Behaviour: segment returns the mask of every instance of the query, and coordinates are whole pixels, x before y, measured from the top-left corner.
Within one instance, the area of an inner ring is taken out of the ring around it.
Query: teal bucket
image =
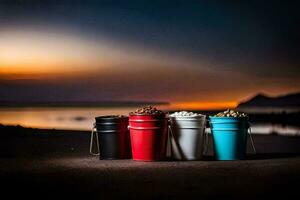
[[[209,117],[210,119],[211,130],[213,141],[215,159],[220,160],[240,160],[245,158],[246,153],[247,137],[249,126],[248,117]]]

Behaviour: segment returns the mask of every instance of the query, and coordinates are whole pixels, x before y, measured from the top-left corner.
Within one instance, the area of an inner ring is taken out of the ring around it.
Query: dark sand
[[[10,198],[18,197],[36,199],[72,199],[76,198],[89,199],[124,198],[129,197],[133,199],[149,199],[156,198],[173,199],[194,198],[201,199],[226,198],[237,199],[250,199],[278,197],[285,198],[295,195],[299,196],[298,187],[300,179],[300,137],[290,137],[273,135],[269,136],[255,135],[254,140],[258,153],[257,155],[250,155],[247,160],[239,161],[214,161],[210,155],[211,151],[204,161],[176,162],[172,161],[160,162],[137,162],[130,160],[101,161],[88,155],[89,137],[89,132],[28,129],[0,126],[1,141],[0,146],[0,166],[1,198],[8,194]]]

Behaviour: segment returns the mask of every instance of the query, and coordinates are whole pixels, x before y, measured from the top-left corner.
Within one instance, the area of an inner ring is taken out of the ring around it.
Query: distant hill
[[[293,93],[295,94],[291,94],[275,97],[269,97],[263,94],[259,94],[255,96],[247,101],[243,102],[238,105],[238,108],[249,107],[300,107],[300,93]]]

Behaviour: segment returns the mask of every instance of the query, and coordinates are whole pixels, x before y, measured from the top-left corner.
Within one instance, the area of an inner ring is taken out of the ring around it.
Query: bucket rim
[[[202,118],[206,117],[206,115],[200,114],[196,116],[170,116],[173,114],[169,114],[169,117],[172,118]]]
[[[163,113],[157,114],[150,114],[142,113],[144,114],[134,113],[129,113],[129,117],[132,116],[157,116],[166,117],[166,113],[164,111]]]
[[[172,121],[199,121],[206,120],[206,116],[193,116],[195,117],[186,116],[182,117],[184,116],[180,116],[172,117],[170,115],[169,119]]]
[[[161,122],[169,120],[167,118],[163,118],[161,119],[146,119],[148,120],[136,119],[135,120],[133,119],[129,120],[129,122],[135,122],[139,123],[148,122],[157,122],[161,121]]]
[[[164,127],[141,127],[129,126],[129,129],[142,130],[153,130],[164,129]]]
[[[183,127],[177,126],[173,126],[173,128],[180,129],[199,129],[197,130],[205,129],[204,125],[203,127]]]
[[[244,130],[248,130],[249,128],[250,127],[247,127],[243,128],[211,128],[212,133],[214,131],[231,131]]]
[[[102,126],[100,125],[112,125],[121,124],[119,125],[124,124],[124,125],[128,124],[128,121],[122,121],[118,122],[95,122],[96,127],[98,125]]]
[[[103,115],[95,117],[95,120],[115,120],[122,119],[126,119],[129,117],[125,115]]]

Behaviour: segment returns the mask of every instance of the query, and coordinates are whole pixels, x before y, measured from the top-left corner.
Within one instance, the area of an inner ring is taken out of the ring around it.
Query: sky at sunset
[[[272,1],[272,3],[257,1],[239,3],[232,1],[162,1],[32,1],[1,1],[0,6],[0,101],[119,101],[158,101],[181,102],[178,106],[192,107],[203,101],[209,107],[217,107],[221,105],[233,106],[237,103],[261,92],[271,95],[277,95],[300,91],[300,59],[299,55],[300,37],[299,20],[300,22],[299,5],[293,1]]]

